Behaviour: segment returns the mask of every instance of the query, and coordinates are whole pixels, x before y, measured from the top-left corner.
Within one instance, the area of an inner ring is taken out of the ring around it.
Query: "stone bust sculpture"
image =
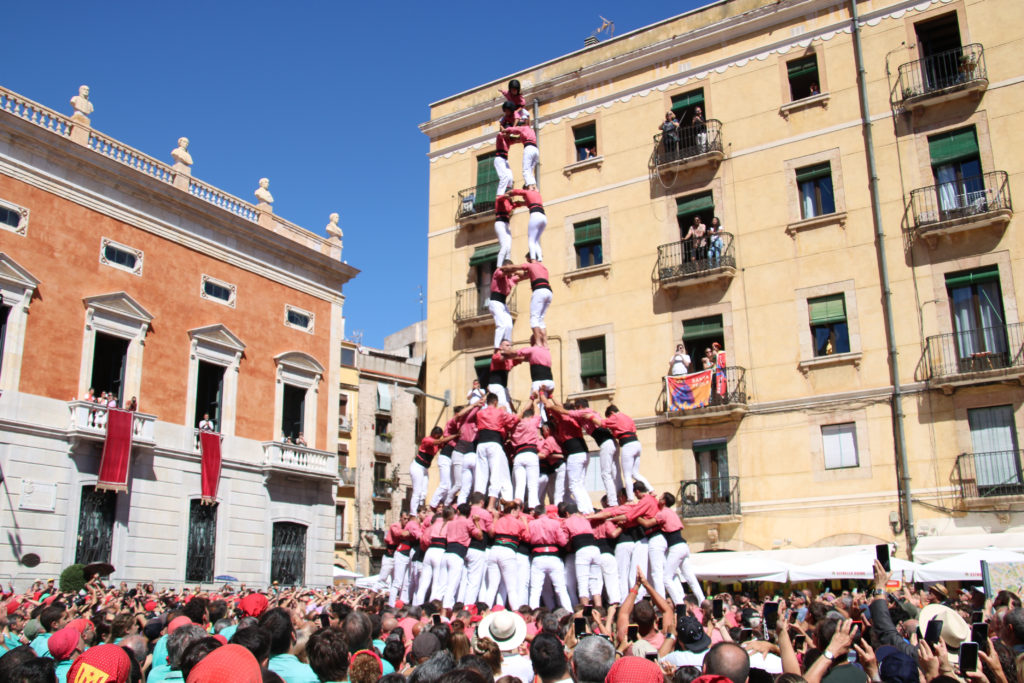
[[[328,235],[342,239],[343,233],[338,223],[339,219],[339,213],[331,213],[329,217],[329,222],[325,229]]]
[[[272,204],[274,200],[272,194],[268,191],[269,183],[269,178],[261,178],[259,181],[259,186],[254,193],[255,197],[262,203]]]
[[[190,167],[193,163],[192,157],[187,150],[190,143],[189,139],[186,137],[180,137],[177,143],[178,145],[171,153],[172,158],[177,162]]]
[[[70,102],[75,111],[74,115],[79,116],[87,117],[93,112],[94,107],[89,98],[90,88],[86,85],[80,85],[78,95],[71,97]]]

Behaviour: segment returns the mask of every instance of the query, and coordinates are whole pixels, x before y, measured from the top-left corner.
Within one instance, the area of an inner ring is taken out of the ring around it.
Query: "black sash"
[[[538,381],[553,380],[552,368],[550,366],[531,364],[530,367],[531,380],[535,382]]]

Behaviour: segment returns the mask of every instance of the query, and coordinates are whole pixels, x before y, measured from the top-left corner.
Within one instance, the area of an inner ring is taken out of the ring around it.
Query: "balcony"
[[[106,438],[107,408],[96,403],[87,401],[72,401],[67,404],[70,412],[70,424],[68,430],[68,436],[72,441],[85,440],[103,442]],[[132,433],[133,445],[151,448],[155,446],[155,439],[154,435],[156,416],[136,412],[133,417],[133,428]]]
[[[722,125],[720,121],[712,119],[702,124],[679,127],[676,136],[668,137],[663,133],[654,136],[654,149],[652,157],[652,165],[659,173],[664,172],[685,170],[705,166],[718,165],[724,158],[722,135]]]
[[[386,455],[392,455],[392,438],[382,435],[374,435],[374,449],[375,453]]]
[[[356,475],[357,469],[350,467],[340,467],[338,471],[339,475],[339,486],[344,487],[351,487],[355,485]]]
[[[736,366],[724,367],[725,384],[721,386],[717,376],[712,377],[710,395],[705,405],[688,409],[676,408],[669,400],[667,393],[663,395],[663,400],[658,412],[673,424],[691,426],[720,423],[741,419],[747,412],[747,397],[745,383],[746,368]]]
[[[739,477],[705,477],[681,482],[680,501],[681,515],[688,523],[700,517],[706,522],[733,520],[741,516]]]
[[[937,237],[994,225],[1006,225],[1013,214],[1008,175],[1005,171],[994,171],[982,175],[912,190],[910,197],[908,215],[912,222],[910,229],[914,238],[926,238],[933,247]]]
[[[693,244],[693,238],[658,246],[658,262],[657,271],[659,284],[665,289],[677,289],[721,279],[730,279],[735,275],[736,267],[732,233],[720,232],[707,247],[700,247]]]
[[[452,320],[457,324],[468,328],[472,327],[485,326],[493,324],[493,318],[488,308],[489,290],[482,297],[479,289],[472,287],[456,292],[456,305]],[[509,295],[506,303],[511,316],[515,319],[517,315],[516,289]]]
[[[1020,450],[1010,450],[984,453],[963,453],[956,458],[956,473],[959,481],[961,497],[968,507],[977,507],[1007,502],[1006,497],[1024,497],[1024,476],[1022,476],[1021,455]]]
[[[949,394],[958,386],[1013,380],[1020,381],[1024,375],[1024,322],[1009,325],[967,330],[928,337],[923,360],[927,380],[930,385]]]
[[[455,218],[457,223],[464,225],[482,221],[493,215],[495,208],[495,201],[498,183],[495,181],[458,191],[458,205]]]
[[[970,44],[901,65],[898,71],[898,77],[890,97],[892,104],[906,111],[916,111],[932,105],[974,95],[978,97],[987,89],[988,80],[983,47],[979,44]]]
[[[375,480],[373,487],[373,497],[376,501],[387,502],[391,501],[393,489],[391,482],[386,480]]]
[[[273,441],[262,443],[264,458],[262,469],[266,476],[277,474],[292,477],[314,478],[334,481],[338,478],[337,453],[323,451],[301,446]]]

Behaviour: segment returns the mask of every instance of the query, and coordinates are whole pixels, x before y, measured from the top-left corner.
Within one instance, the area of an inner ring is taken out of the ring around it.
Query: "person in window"
[[[813,97],[821,93],[817,82],[812,82],[809,87],[809,96]]]
[[[687,233],[683,236],[684,258],[686,262],[699,261],[706,259],[707,245],[707,228],[703,223],[699,215],[695,215]]]
[[[304,438],[304,434],[300,431],[295,441],[296,445],[305,447],[309,445]]]
[[[716,215],[708,227],[708,257],[710,268],[718,267],[724,245],[721,234],[722,228],[720,220]]]
[[[707,135],[706,122],[700,106],[696,106],[694,112],[691,122],[692,130],[698,146],[699,153],[707,152]]]
[[[210,419],[209,413],[204,413],[202,419],[199,423],[198,428],[201,431],[207,431],[211,432],[216,431],[215,425]]]
[[[125,410],[133,412],[137,411],[137,397],[133,396],[130,400],[128,404],[125,408]]]
[[[662,149],[666,153],[671,153],[677,148],[679,139],[679,126],[674,112],[668,111],[665,115],[665,121],[660,125]]]
[[[681,343],[676,346],[675,352],[671,358],[668,373],[669,376],[677,376],[687,374],[691,363],[691,358],[686,352],[684,344]]]

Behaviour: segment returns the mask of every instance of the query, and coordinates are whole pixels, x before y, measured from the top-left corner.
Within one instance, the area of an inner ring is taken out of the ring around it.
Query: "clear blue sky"
[[[16,2],[4,7],[4,31],[11,42],[3,57],[0,84],[59,111],[70,114],[69,99],[82,83],[91,85],[95,128],[166,162],[180,135],[190,137],[195,176],[251,202],[259,177],[269,176],[277,214],[321,234],[331,212],[339,211],[344,232],[344,259],[363,272],[345,289],[346,332],[364,331],[363,343],[378,346],[388,334],[422,318],[418,287],[426,288],[427,238],[428,140],[416,126],[429,118],[428,103],[578,49],[604,16],[615,22],[616,36],[707,3],[697,1],[620,3],[607,0],[503,3],[457,1],[429,3],[293,1],[130,2],[115,0],[100,3]]]

